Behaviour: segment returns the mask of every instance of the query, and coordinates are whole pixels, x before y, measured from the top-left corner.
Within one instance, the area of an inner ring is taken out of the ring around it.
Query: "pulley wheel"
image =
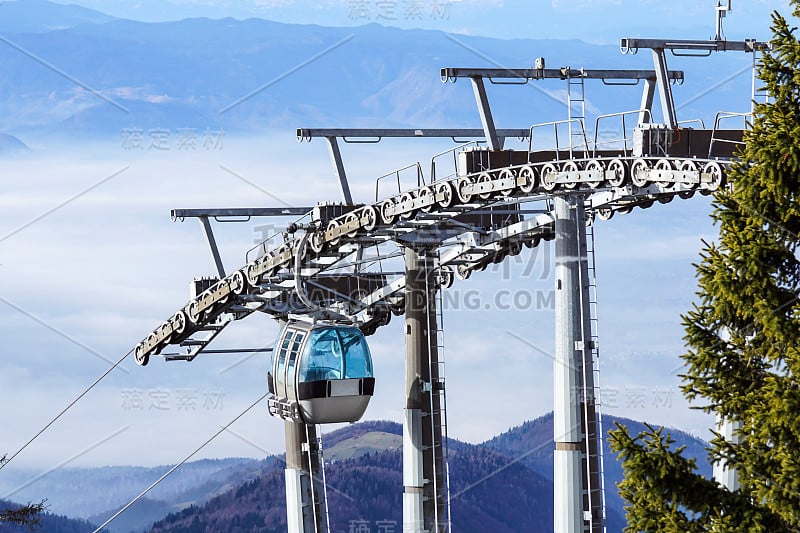
[[[453,284],[455,275],[451,267],[446,266],[439,269],[438,274],[438,280],[440,288],[445,289],[449,289]]]
[[[491,188],[491,184],[492,180],[491,176],[487,173],[483,173],[478,176],[477,181],[477,185],[482,188]],[[478,197],[484,200],[488,199],[493,195],[493,191],[486,191],[478,194]]]
[[[510,188],[506,187],[501,190],[500,194],[505,197],[508,197],[513,195],[516,189],[516,177],[515,172],[510,169],[504,169],[499,175],[499,179],[503,181],[511,180],[513,184]]]
[[[601,162],[597,160],[592,160],[587,163],[585,170],[588,171],[599,171],[602,177],[604,170],[604,168]],[[588,181],[587,186],[592,189],[597,189],[603,181],[601,177],[599,180]]]
[[[600,220],[606,221],[612,219],[614,215],[614,210],[611,208],[600,208],[596,210],[597,216]]]
[[[709,175],[710,180],[706,182],[706,188],[708,191],[715,192],[723,185],[724,179],[724,175],[723,170],[720,164],[712,161],[706,164],[702,172]]]
[[[420,210],[426,213],[430,213],[436,203],[435,201],[433,188],[429,186],[425,186],[418,190],[418,198],[421,204]]]
[[[360,225],[360,220],[356,212],[351,212],[345,216],[344,223],[345,225],[349,225],[354,222],[355,222],[356,229],[349,230],[346,236],[351,239],[356,237],[358,233]]]
[[[562,168],[562,172],[573,174],[578,172],[580,169],[577,163],[573,161],[567,161]],[[579,176],[571,176],[569,180],[561,185],[566,189],[571,190],[576,188],[579,184]]]
[[[691,160],[685,160],[681,162],[679,169],[680,171],[689,172],[697,172],[698,168],[697,164]],[[689,189],[695,189],[698,185],[700,180],[696,181],[687,180],[685,177],[681,182],[683,186]]]
[[[394,200],[390,198],[380,203],[380,214],[382,222],[386,225],[392,225],[396,221],[397,217],[395,214],[390,214],[389,210],[394,208]]]
[[[519,187],[520,191],[525,194],[530,194],[538,185],[537,173],[534,167],[526,164],[520,171],[520,177],[523,183]]]
[[[414,196],[410,193],[403,193],[400,197],[398,204],[401,204],[411,202],[413,203]],[[412,208],[400,214],[400,218],[405,219],[410,219],[414,217],[416,213],[415,209]]]
[[[230,279],[230,288],[233,293],[237,295],[241,295],[246,290],[247,286],[247,282],[244,273],[240,270],[236,270],[233,274]]]
[[[468,280],[473,270],[466,265],[458,265],[456,268],[456,275],[459,279],[464,280]]]
[[[314,253],[318,254],[322,253],[325,244],[325,240],[324,233],[321,229],[317,229],[309,238],[309,245]]]
[[[326,227],[326,233],[331,232],[338,229],[340,225],[337,220],[330,220]],[[330,238],[328,242],[333,246],[339,245],[341,235],[337,235],[337,236]]]
[[[672,171],[673,169],[671,162],[667,159],[659,159],[656,163],[654,167],[654,171]],[[662,187],[668,187],[674,183],[674,182],[666,180],[668,181],[658,181],[657,184]]]
[[[371,232],[375,229],[377,222],[377,216],[375,208],[372,206],[367,206],[362,209],[361,213],[362,225],[363,229],[367,232]]]
[[[458,180],[456,186],[457,190],[457,194],[460,202],[465,204],[470,202],[472,198],[472,193],[467,190],[472,187],[471,186],[473,182],[470,177],[463,177]]]
[[[649,164],[643,159],[636,159],[631,166],[631,180],[633,184],[639,187],[646,187],[649,183],[649,178],[648,174],[649,168]]]
[[[542,168],[540,175],[541,184],[544,189],[549,192],[555,190],[557,186],[556,182],[557,168],[552,163],[546,163]]]
[[[447,208],[452,206],[455,196],[453,190],[452,183],[449,181],[442,181],[437,184],[435,188],[437,196],[441,198],[436,202],[442,208]]]
[[[149,354],[143,354],[143,348],[142,343],[136,346],[134,351],[134,355],[136,363],[141,366],[146,366],[149,361]]]
[[[608,165],[608,171],[613,173],[613,177],[607,180],[608,185],[612,187],[621,187],[626,183],[627,177],[627,169],[625,163],[619,159],[612,159]]]
[[[199,302],[197,300],[193,300],[193,301],[189,303],[187,310],[187,317],[191,323],[196,324],[199,322],[200,318]]]

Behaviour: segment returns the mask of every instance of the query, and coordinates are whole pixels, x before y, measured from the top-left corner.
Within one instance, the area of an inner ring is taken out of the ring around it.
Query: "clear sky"
[[[211,152],[131,155],[117,143],[49,146],[44,156],[0,162],[0,175],[18,176],[12,189],[0,192],[4,218],[0,231],[0,295],[4,300],[4,365],[0,377],[0,398],[5,405],[25,405],[25,410],[2,411],[1,452],[13,452],[99,374],[186,301],[186,284],[193,276],[211,271],[210,259],[196,223],[170,223],[167,212],[176,207],[271,205],[275,201],[235,175],[249,177],[295,206],[339,198],[322,142],[298,145],[293,139],[225,139],[224,149]],[[604,378],[610,412],[676,426],[706,436],[710,418],[689,409],[678,392],[682,339],[680,315],[690,307],[694,289],[692,262],[697,260],[701,238],[713,239],[708,199],[699,198],[634,213],[597,226]],[[610,42],[625,34],[706,38],[713,33],[713,2],[628,0],[576,1],[482,0],[438,1],[296,2],[289,0],[214,1],[210,0],[85,0],[71,2],[123,17],[155,22],[192,17],[263,17],[285,22],[345,25],[373,22],[498,37],[541,37]],[[73,457],[72,464],[163,464],[177,461],[264,392],[266,366],[263,356],[200,359],[191,364],[154,362],[144,370],[128,362],[22,455],[17,464],[44,469]],[[451,436],[478,442],[552,409],[552,310],[508,307],[508,287],[547,297],[552,291],[551,258],[546,248],[456,285],[446,317],[449,375]],[[401,420],[402,372],[399,319],[371,339],[380,387],[367,418]],[[282,452],[282,425],[259,406],[203,454],[218,457]],[[413,161],[424,161],[439,147],[405,144],[347,148],[346,159],[355,176],[375,176]],[[768,37],[769,10],[787,7],[787,1],[736,2],[726,25],[729,38]],[[267,317],[253,317],[224,333],[220,345],[257,348],[269,344],[278,329]],[[244,251],[253,245],[255,223],[220,228],[219,240],[230,268],[243,262]],[[372,177],[353,184],[357,197],[367,200],[374,192]]]

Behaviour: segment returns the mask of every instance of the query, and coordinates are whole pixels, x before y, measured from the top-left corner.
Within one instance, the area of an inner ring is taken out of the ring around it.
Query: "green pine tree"
[[[717,194],[712,216],[720,231],[718,245],[706,245],[697,269],[699,300],[684,319],[688,352],[684,357],[686,370],[682,377],[684,395],[708,412],[715,412],[742,425],[736,445],[717,436],[710,444],[710,460],[723,462],[737,471],[742,488],[733,493],[697,474],[695,464],[674,448],[672,439],[655,428],[634,438],[621,426],[611,433],[612,448],[620,454],[626,475],[619,489],[628,503],[628,532],[800,532],[800,290],[800,262],[798,252],[800,229],[800,46],[795,29],[779,13],[773,13],[773,51],[764,54],[757,71],[772,100],[756,106],[752,129],[745,134],[746,143],[730,173],[731,187]],[[791,0],[794,17],[800,17],[800,0]]]

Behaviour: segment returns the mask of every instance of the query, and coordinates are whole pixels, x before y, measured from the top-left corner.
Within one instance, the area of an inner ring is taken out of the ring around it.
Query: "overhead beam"
[[[378,140],[385,138],[428,138],[481,139],[486,137],[484,129],[464,128],[445,128],[391,129],[387,128],[379,129],[357,128],[299,128],[296,133],[299,140],[310,140],[314,138],[329,138],[333,137],[341,139],[345,142],[349,142],[348,139],[361,139],[353,142],[361,142],[365,139]],[[526,138],[531,134],[528,128],[516,128],[514,129],[496,129],[497,133],[500,137],[511,138],[515,137]]]
[[[656,49],[690,51],[707,51],[711,52],[734,51],[753,52],[773,49],[771,43],[754,40],[735,41],[719,40],[646,39],[632,38],[623,38],[620,42],[620,47],[623,52],[630,52],[634,53],[640,49]]]
[[[568,67],[557,69],[508,69],[486,68],[441,68],[441,76],[442,80],[463,78],[506,79],[532,80],[551,79],[562,79],[575,78],[609,80],[656,80],[656,72],[652,70],[612,70],[572,69]],[[672,80],[679,81],[684,79],[684,71],[672,71],[668,74]]]
[[[623,38],[620,42],[620,48],[623,53],[635,54],[641,49],[651,49],[653,58],[664,122],[671,129],[675,129],[679,126],[670,82],[672,73],[667,68],[666,50],[670,51],[677,56],[704,56],[709,55],[713,52],[734,51],[740,51],[752,53],[763,50],[771,50],[771,43],[761,42],[755,40],[731,41],[715,39],[711,40],[653,39]],[[643,97],[643,106],[647,98],[653,99],[648,93],[649,87],[646,87]]]
[[[171,210],[171,218],[174,220],[182,220],[186,218],[197,218],[201,217],[222,218],[268,217],[279,216],[302,216],[312,211],[314,207],[280,207],[278,208],[231,208],[209,209],[175,209]]]

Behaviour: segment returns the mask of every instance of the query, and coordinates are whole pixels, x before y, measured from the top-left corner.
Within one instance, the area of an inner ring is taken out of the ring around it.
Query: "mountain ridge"
[[[114,18],[69,25],[70,16],[59,30],[26,31],[25,23],[7,35],[13,45],[0,58],[0,68],[15,73],[13,82],[0,85],[0,129],[23,138],[58,135],[83,138],[106,137],[127,128],[154,129],[209,128],[251,134],[275,128],[320,127],[480,127],[480,123],[469,83],[443,84],[439,79],[440,67],[530,67],[534,56],[546,56],[549,66],[624,68],[653,68],[649,58],[622,57],[616,46],[592,45],[578,40],[504,39],[449,34],[438,30],[394,28],[373,23],[352,27],[332,27],[309,24],[290,24],[253,18],[243,20],[199,18],[153,23]],[[565,118],[564,87],[558,82],[531,82],[533,90],[513,92],[490,83],[488,89],[496,121],[500,127],[516,127]],[[639,106],[641,88],[619,87],[606,91],[587,84],[587,109],[605,113]],[[687,70],[687,83],[701,84],[726,77],[736,63],[733,56],[716,56],[714,62],[680,64],[673,58],[671,67]],[[745,106],[749,101],[749,80],[737,79],[733,82]],[[699,113],[711,118],[701,102],[694,102],[681,112],[692,117]],[[724,91],[717,93],[718,105],[731,108],[734,95]],[[63,73],[58,73],[19,49],[30,52]],[[38,1],[46,15],[55,4]]]

